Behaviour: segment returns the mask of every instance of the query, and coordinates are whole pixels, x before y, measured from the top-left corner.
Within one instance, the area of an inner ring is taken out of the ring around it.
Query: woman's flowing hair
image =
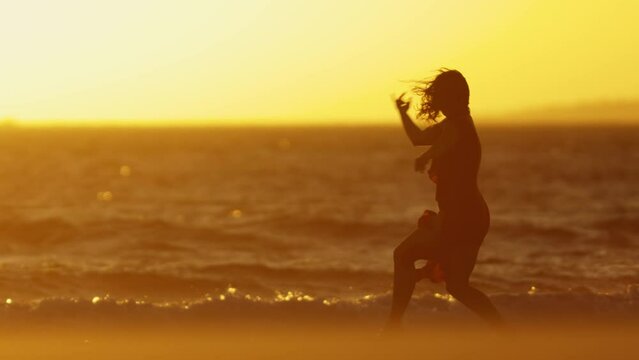
[[[421,98],[421,103],[418,110],[417,117],[419,119],[436,122],[439,115],[443,109],[451,110],[461,112],[469,112],[469,88],[465,78],[459,71],[445,68],[441,68],[433,79],[417,81],[412,91]]]

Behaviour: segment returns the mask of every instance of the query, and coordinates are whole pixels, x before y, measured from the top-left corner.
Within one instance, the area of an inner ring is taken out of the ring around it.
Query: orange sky
[[[159,119],[190,119],[223,123],[281,123],[372,122],[391,123],[396,116],[388,95],[407,89],[405,81],[429,76],[441,65],[458,69],[466,75],[471,87],[471,106],[475,115],[486,117],[544,105],[622,99],[639,99],[639,72],[635,69],[639,56],[636,45],[639,41],[639,1],[506,1],[348,0],[298,1],[292,0],[180,1],[124,0],[98,1],[66,0],[23,0],[0,2],[0,117],[14,118],[29,124],[50,119],[88,123],[86,119],[149,122]]]

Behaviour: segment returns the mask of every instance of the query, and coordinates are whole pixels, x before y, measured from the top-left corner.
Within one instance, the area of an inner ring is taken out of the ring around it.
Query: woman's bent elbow
[[[410,143],[414,146],[418,146],[422,145],[422,142],[419,135],[415,134],[414,135],[410,135],[409,138]]]

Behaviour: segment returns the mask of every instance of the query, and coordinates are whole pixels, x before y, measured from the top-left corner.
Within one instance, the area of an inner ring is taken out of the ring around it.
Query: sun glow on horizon
[[[440,66],[459,68],[470,81],[472,113],[488,116],[549,104],[610,99],[639,99],[639,72],[632,70],[639,60],[633,41],[639,34],[639,25],[634,19],[639,10],[639,4],[631,1],[481,1],[318,1],[268,0],[220,1],[132,1],[26,0],[0,3],[0,46],[4,54],[0,59],[0,118],[13,119],[20,124],[98,124],[139,125],[257,124],[388,123],[396,116],[389,95],[411,88],[406,81],[428,77]]]

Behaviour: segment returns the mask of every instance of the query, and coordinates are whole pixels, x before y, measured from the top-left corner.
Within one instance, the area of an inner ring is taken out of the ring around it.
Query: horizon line
[[[334,119],[327,120],[311,119],[301,121],[278,119],[198,119],[76,119],[69,120],[49,119],[28,119],[0,118],[0,129],[15,128],[211,128],[244,127],[248,126],[265,128],[274,127],[393,127],[402,123],[398,120],[366,119],[346,119],[342,120]],[[561,119],[561,115],[556,119],[549,118],[541,119],[531,119],[514,118],[508,122],[506,118],[494,117],[473,117],[477,126],[573,126],[577,125],[600,126],[639,126],[639,117],[634,118],[600,120],[589,118],[581,119],[577,118]],[[415,121],[419,125],[427,125],[423,122]],[[477,118],[483,119],[477,122]]]

